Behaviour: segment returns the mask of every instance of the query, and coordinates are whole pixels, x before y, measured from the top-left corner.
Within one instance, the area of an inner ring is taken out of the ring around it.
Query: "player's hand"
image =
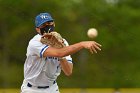
[[[82,44],[82,46],[87,49],[89,49],[92,54],[95,52],[96,54],[98,50],[101,51],[101,44],[98,43],[94,41],[84,41],[80,43]]]

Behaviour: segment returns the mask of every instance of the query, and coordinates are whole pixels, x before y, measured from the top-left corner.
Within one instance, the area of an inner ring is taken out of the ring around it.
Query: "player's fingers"
[[[96,53],[97,53],[97,52],[94,46],[90,46],[92,47],[90,49]]]
[[[90,47],[89,51],[93,54],[93,51]]]
[[[96,42],[94,42],[97,46],[101,47],[102,45]]]
[[[94,43],[94,47],[99,50],[101,51],[101,48],[95,44]]]

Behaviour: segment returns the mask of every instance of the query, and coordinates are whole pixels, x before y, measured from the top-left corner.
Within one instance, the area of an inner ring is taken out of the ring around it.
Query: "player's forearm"
[[[68,60],[64,59],[60,59],[60,64],[64,73],[66,74],[64,75],[70,76],[72,73],[73,68],[73,64],[66,61]]]
[[[81,43],[77,43],[63,48],[61,48],[59,52],[60,52],[59,55],[61,57],[62,57],[74,54],[75,53],[82,49],[83,47]]]
[[[50,47],[47,49],[46,50],[43,54],[44,57],[50,56],[57,57],[63,57],[74,54],[75,53],[83,48],[83,45],[81,43],[78,43],[68,46],[58,49],[56,48]]]

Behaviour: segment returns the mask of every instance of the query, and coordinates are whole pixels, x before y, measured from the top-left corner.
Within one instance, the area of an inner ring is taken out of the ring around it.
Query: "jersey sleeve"
[[[68,62],[71,63],[72,63],[72,59],[71,55],[69,55],[65,57]],[[64,40],[64,44],[67,46],[69,46],[69,43],[65,40],[67,39],[62,39]]]
[[[67,62],[72,63],[72,58],[70,54],[69,56],[67,56],[65,57],[67,61]]]
[[[33,41],[29,43],[29,46],[30,54],[39,56],[41,59],[43,56],[43,52],[44,54],[45,50],[49,48],[49,46],[41,43],[42,42]]]

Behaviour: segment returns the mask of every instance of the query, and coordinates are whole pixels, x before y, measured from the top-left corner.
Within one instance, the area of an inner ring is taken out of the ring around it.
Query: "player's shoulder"
[[[29,41],[29,45],[38,45],[42,44],[40,41],[41,37],[42,36],[38,34],[36,35]]]
[[[41,36],[41,35],[38,34],[36,35],[32,38],[31,38],[30,42],[35,41],[36,41],[40,40]]]

